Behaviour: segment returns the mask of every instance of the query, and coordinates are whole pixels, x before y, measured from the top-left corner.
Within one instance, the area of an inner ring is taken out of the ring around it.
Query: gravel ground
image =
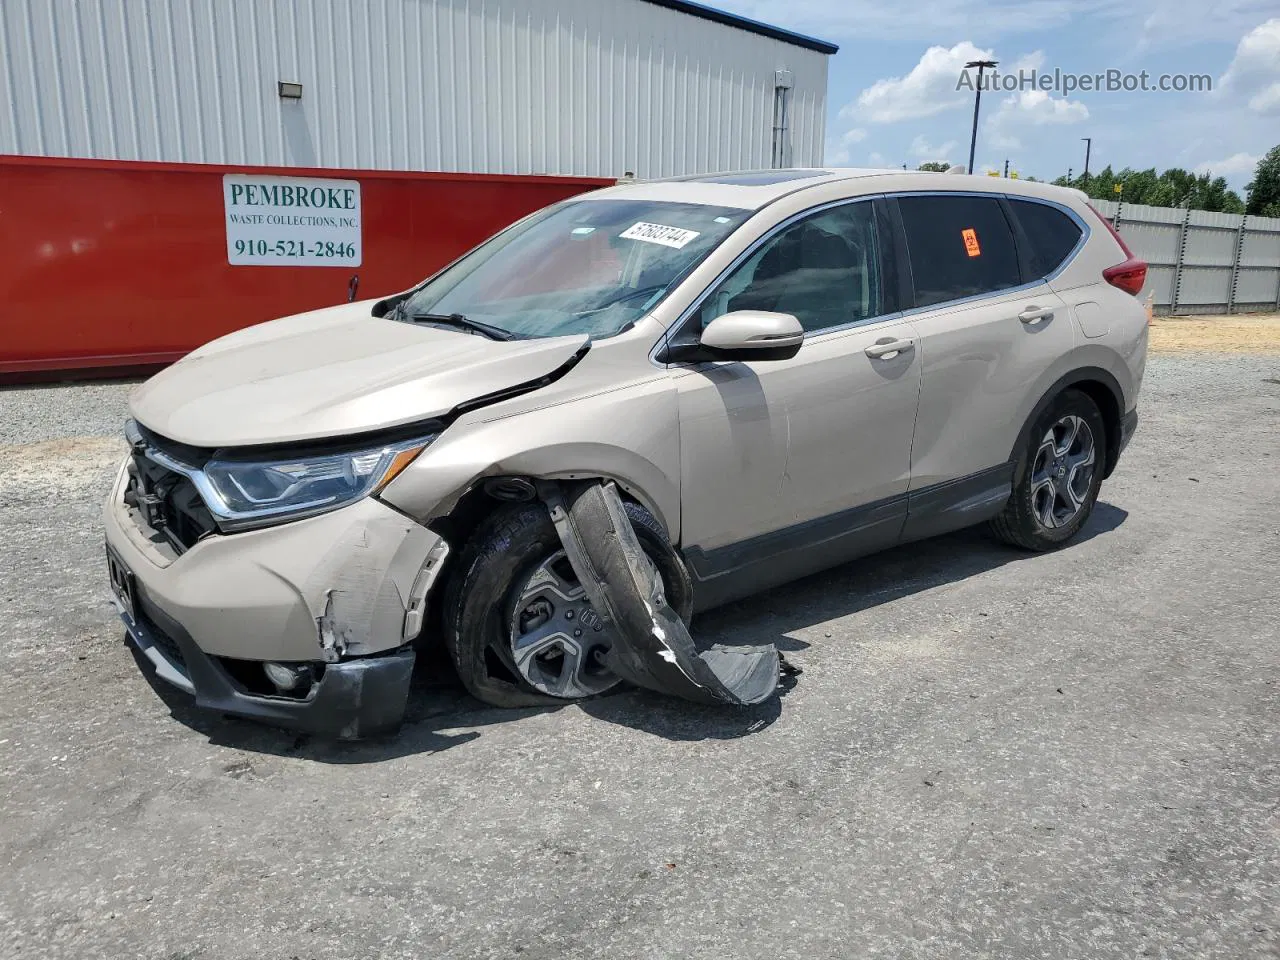
[[[714,636],[777,640],[804,672],[782,701],[750,713],[720,712],[633,692],[555,711],[493,711],[468,700],[436,662],[425,665],[404,734],[391,743],[335,746],[193,712],[177,694],[152,688],[124,645],[105,598],[98,505],[122,446],[117,438],[129,384],[0,391],[0,601],[4,609],[0,678],[0,862],[0,956],[210,958],[505,957],[555,958],[1280,957],[1280,513],[1280,357],[1208,355],[1157,356],[1149,367],[1139,432],[1080,542],[1054,555],[1023,556],[968,532],[865,560],[702,618],[699,629]]]

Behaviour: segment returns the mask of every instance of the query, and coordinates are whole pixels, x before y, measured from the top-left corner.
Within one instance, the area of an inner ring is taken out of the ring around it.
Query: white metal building
[[[113,159],[364,169],[421,170],[657,177],[719,170],[822,163],[828,56],[835,46],[683,0],[4,0],[0,5],[0,153]]]

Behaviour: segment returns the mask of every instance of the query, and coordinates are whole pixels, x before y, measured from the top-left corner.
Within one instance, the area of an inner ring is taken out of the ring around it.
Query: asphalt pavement
[[[123,448],[119,433],[130,383],[0,390],[0,909],[0,957],[293,958],[1041,958],[1280,957],[1280,356],[1185,354],[1151,359],[1137,435],[1079,542],[1053,555],[1026,556],[970,531],[861,561],[700,618],[698,635],[740,641],[774,639],[803,672],[780,700],[752,711],[705,708],[633,691],[558,710],[494,711],[468,699],[439,658],[423,663],[404,732],[389,743],[332,744],[200,713],[139,670],[108,605],[98,506]]]

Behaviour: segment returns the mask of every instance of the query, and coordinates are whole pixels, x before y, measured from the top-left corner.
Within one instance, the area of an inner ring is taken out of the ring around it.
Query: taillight
[[[1130,249],[1109,220],[1090,204],[1089,208],[1106,227],[1123,252],[1126,258],[1123,262],[1107,268],[1103,272],[1103,277],[1106,282],[1132,295],[1138,295],[1145,283],[1148,266],[1146,262],[1135,257]]]
[[[1104,269],[1103,277],[1106,282],[1132,295],[1138,295],[1144,286],[1149,265],[1144,261],[1132,257],[1119,264]]]

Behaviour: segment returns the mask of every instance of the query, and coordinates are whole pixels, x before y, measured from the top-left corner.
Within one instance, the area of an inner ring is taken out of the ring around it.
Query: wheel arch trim
[[[1058,379],[1044,392],[1032,409],[1019,431],[1008,459],[1018,465],[1015,471],[1015,483],[1020,478],[1030,433],[1035,423],[1053,401],[1067,389],[1078,388],[1098,404],[1107,434],[1105,440],[1106,464],[1104,479],[1110,476],[1118,460],[1122,439],[1122,419],[1125,413],[1124,393],[1115,375],[1099,366],[1077,367]]]

